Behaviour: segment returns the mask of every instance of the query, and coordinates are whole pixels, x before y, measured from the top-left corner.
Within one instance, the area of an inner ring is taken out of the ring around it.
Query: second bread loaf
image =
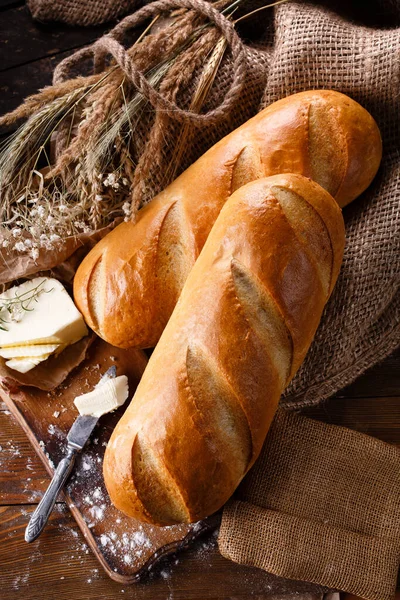
[[[150,360],[131,403],[113,432],[106,451],[104,463],[105,483],[115,507],[136,518],[162,525],[196,521],[214,512],[226,502],[259,454],[282,392],[301,364],[311,343],[324,308],[338,276],[344,248],[344,226],[340,208],[330,195],[317,184],[299,175],[288,174],[258,180],[242,187],[233,194],[222,210],[196,263],[187,280],[178,303]]]

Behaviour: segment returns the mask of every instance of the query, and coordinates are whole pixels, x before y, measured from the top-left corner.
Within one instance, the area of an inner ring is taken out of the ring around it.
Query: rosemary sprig
[[[1,299],[0,302],[0,330],[7,331],[9,330],[4,326],[8,321],[3,317],[1,315],[4,311],[8,312],[11,316],[11,321],[13,316],[18,311],[30,312],[34,310],[34,307],[30,307],[31,302],[38,302],[39,295],[43,292],[47,293],[51,292],[53,288],[49,290],[44,290],[43,287],[46,280],[44,278],[37,286],[20,294],[15,291],[15,297],[8,299]]]

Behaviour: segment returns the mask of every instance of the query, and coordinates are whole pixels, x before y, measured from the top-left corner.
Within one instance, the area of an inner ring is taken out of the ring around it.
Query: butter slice
[[[41,362],[47,359],[49,355],[43,358],[39,357],[35,358],[17,358],[9,360],[5,364],[11,369],[17,371],[21,373],[25,373],[37,366]]]
[[[98,417],[114,410],[123,404],[126,400],[129,394],[128,385],[128,379],[124,374],[115,378],[108,380],[101,385],[96,386],[94,390],[88,393],[82,395],[75,398],[74,403],[81,415],[88,415]]]
[[[2,300],[8,300],[32,290],[42,283],[38,297],[24,304],[29,310],[20,311],[19,320],[12,320],[8,312],[3,310],[0,314],[5,321],[4,325],[6,331],[0,330],[0,348],[5,348],[45,344],[59,344],[66,345],[74,343],[86,335],[88,331],[82,316],[74,304],[71,298],[61,283],[55,279],[38,277],[12,288],[0,295],[0,306]]]
[[[44,356],[48,357],[50,354],[54,353],[64,347],[59,344],[37,344],[35,345],[31,345],[13,346],[4,348],[0,348],[0,356],[6,359],[29,358],[41,358]]]

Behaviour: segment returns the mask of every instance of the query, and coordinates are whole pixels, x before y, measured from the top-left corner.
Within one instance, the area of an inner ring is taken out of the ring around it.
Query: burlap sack
[[[27,0],[27,3],[34,19],[44,22],[51,21],[61,21],[73,25],[81,25],[85,26],[101,24],[115,19],[135,9],[140,2],[137,0],[64,0],[62,2],[51,0]]]
[[[400,555],[400,449],[359,433],[340,427],[324,424],[281,410],[277,414],[260,458],[239,488],[234,499],[225,507],[219,537],[219,548],[223,555],[241,564],[259,567],[271,573],[284,577],[314,582],[354,594],[370,600],[389,600],[394,597]]]
[[[344,211],[346,227],[346,248],[342,270],[333,295],[327,307],[313,344],[302,367],[284,395],[283,404],[288,407],[315,403],[347,385],[367,368],[387,355],[400,343],[399,316],[400,297],[398,292],[400,256],[400,171],[399,167],[400,113],[399,93],[400,85],[400,29],[381,30],[362,27],[346,21],[332,13],[316,7],[289,3],[276,8],[274,49],[263,104],[266,105],[285,95],[311,88],[331,88],[346,93],[358,101],[373,114],[381,130],[384,146],[384,156],[379,174],[368,191]]]

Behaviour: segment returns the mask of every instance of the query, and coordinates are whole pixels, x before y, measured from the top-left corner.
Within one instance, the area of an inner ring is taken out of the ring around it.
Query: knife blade
[[[71,427],[67,436],[67,454],[59,463],[51,481],[41,501],[32,515],[25,531],[25,541],[31,543],[40,535],[44,528],[52,511],[59,493],[65,484],[73,468],[76,456],[84,447],[95,427],[100,417],[88,415],[79,415]],[[99,387],[108,380],[116,377],[116,367],[114,364],[105,372],[95,387]]]

